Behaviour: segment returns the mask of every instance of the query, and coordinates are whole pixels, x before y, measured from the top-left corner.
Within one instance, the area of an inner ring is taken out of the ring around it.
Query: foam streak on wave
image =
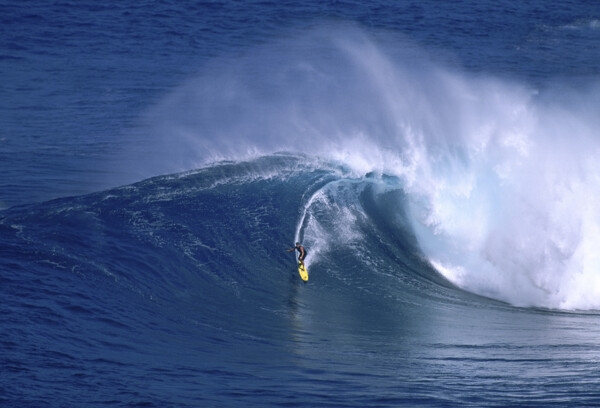
[[[144,163],[151,163],[150,173],[185,170],[219,159],[241,159],[281,151],[294,151],[344,163],[358,178],[368,172],[398,176],[411,199],[412,224],[424,253],[444,276],[466,289],[516,304],[572,309],[600,308],[600,261],[594,244],[600,241],[600,217],[593,206],[600,198],[600,169],[598,163],[599,87],[591,83],[589,93],[555,88],[537,91],[525,85],[463,72],[435,61],[414,45],[400,38],[384,43],[352,26],[329,27],[293,36],[277,44],[261,48],[235,61],[219,61],[196,79],[184,85],[151,112],[155,155]]]

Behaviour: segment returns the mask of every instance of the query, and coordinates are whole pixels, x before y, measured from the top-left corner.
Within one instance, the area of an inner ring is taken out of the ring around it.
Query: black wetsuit
[[[300,246],[296,246],[295,248],[299,253],[298,261],[303,261],[306,256],[307,252],[304,248],[305,247]]]

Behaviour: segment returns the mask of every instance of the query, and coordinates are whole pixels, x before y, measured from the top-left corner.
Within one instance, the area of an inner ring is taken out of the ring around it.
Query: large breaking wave
[[[144,175],[192,169],[222,159],[245,160],[280,151],[296,151],[316,160],[341,164],[356,181],[369,174],[379,190],[400,188],[405,196],[408,222],[423,254],[440,274],[464,289],[518,305],[570,309],[597,309],[600,305],[600,259],[595,245],[600,239],[600,217],[594,206],[600,197],[598,118],[600,86],[589,82],[586,90],[570,88],[563,84],[536,89],[520,82],[469,73],[436,60],[406,40],[386,34],[369,36],[352,26],[328,27],[292,36],[276,44],[254,48],[242,57],[220,60],[174,92],[146,116],[148,135],[144,162],[134,165]],[[361,218],[346,208],[338,208],[338,223],[327,228],[301,215],[306,241],[319,251],[335,239],[350,243],[360,241],[354,226]],[[338,205],[322,190],[309,200],[314,207],[327,204],[331,209]],[[353,195],[346,184],[329,188],[343,190],[343,196]],[[393,208],[380,217],[394,219],[398,216]]]

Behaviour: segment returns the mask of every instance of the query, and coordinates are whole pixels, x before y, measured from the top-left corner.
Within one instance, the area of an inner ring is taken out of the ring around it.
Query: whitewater
[[[595,205],[600,199],[600,115],[597,43],[599,10],[588,4],[547,10],[539,1],[528,5],[480,2],[450,8],[437,3],[377,2],[381,10],[366,5],[262,4],[239,8],[236,2],[195,5],[167,2],[152,5],[36,4],[27,10],[16,3],[7,6],[3,24],[12,28],[0,56],[8,93],[0,99],[5,126],[1,133],[0,262],[0,405],[8,407],[119,406],[229,407],[301,406],[318,407],[598,406],[600,289],[600,217]],[[307,249],[308,283],[301,282],[291,248],[297,240]]]

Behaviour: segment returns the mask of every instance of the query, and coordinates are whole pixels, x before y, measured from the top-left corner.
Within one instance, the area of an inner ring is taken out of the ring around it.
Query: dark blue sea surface
[[[0,407],[273,407],[497,407],[600,406],[600,257],[597,250],[600,239],[600,132],[600,4],[596,2],[430,1],[294,1],[116,2],[31,0],[0,3],[0,337]],[[298,240],[307,248],[308,283],[301,282],[293,253],[285,252]]]

